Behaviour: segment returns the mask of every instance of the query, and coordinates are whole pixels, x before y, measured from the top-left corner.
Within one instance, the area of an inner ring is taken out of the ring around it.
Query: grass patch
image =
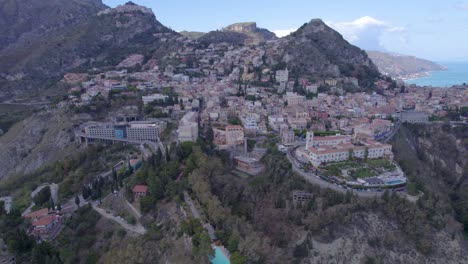
[[[355,179],[362,178],[367,178],[375,176],[371,169],[367,168],[363,167],[365,168],[361,168],[351,171],[351,177]]]

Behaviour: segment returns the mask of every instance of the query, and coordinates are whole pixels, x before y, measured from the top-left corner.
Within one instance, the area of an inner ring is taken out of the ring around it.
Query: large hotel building
[[[337,162],[348,160],[350,155],[356,158],[365,158],[367,151],[367,158],[371,159],[375,159],[383,157],[393,157],[392,146],[388,144],[382,143],[372,140],[363,141],[358,143],[352,142],[352,136],[342,135],[319,137],[314,137],[313,132],[307,132],[306,146],[304,150],[301,154],[302,157],[308,160],[316,167],[317,167],[324,163]]]
[[[158,142],[160,133],[164,130],[166,126],[166,122],[156,121],[134,121],[136,122],[120,123],[93,123],[88,125],[84,127],[84,137],[91,139],[95,139],[112,140],[116,139],[138,141],[147,141]]]

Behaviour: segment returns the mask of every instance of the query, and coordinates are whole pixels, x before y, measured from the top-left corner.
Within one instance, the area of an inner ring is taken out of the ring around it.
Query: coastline
[[[410,75],[399,79],[404,82],[408,85],[424,86],[431,87],[442,87],[446,88],[456,86],[461,86],[464,84],[468,83],[468,62],[462,63],[458,62],[456,63],[444,63],[445,70],[435,71],[428,71]]]
[[[431,71],[427,72],[422,72],[409,75],[405,75],[405,76],[398,78],[404,81],[413,80],[420,78],[426,77],[430,76],[433,72],[434,71]]]

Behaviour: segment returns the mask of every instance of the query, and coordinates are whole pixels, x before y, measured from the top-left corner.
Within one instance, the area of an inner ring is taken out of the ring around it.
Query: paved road
[[[39,186],[33,191],[31,192],[30,197],[33,198],[44,188],[47,187],[49,187],[51,192],[51,196],[55,204],[58,200],[58,184],[52,183],[53,184],[45,183]]]
[[[57,204],[58,200],[58,184],[52,183],[53,184],[45,183],[37,187],[36,189],[32,191],[30,195],[31,199],[35,197],[41,190],[47,187],[49,187],[50,188],[52,200],[54,201],[54,204]],[[23,216],[30,213],[35,203],[32,201],[28,208],[26,208],[26,210],[22,212],[22,216]]]
[[[135,217],[137,217],[137,219],[140,219],[142,216],[140,212],[133,206],[134,205],[130,203],[124,198],[126,203],[128,206],[132,211]]]

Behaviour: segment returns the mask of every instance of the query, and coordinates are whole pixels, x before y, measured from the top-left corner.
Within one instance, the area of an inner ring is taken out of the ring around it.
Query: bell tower
[[[309,130],[306,135],[306,149],[307,149],[313,146],[314,137],[314,133],[313,132],[309,132]]]

